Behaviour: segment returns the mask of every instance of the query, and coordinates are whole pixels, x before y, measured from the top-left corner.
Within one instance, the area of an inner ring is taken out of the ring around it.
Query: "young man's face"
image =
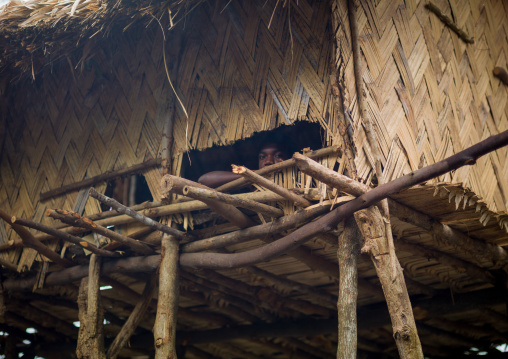
[[[285,154],[278,148],[277,144],[271,143],[263,146],[258,155],[259,169],[277,163],[281,162],[287,159]]]

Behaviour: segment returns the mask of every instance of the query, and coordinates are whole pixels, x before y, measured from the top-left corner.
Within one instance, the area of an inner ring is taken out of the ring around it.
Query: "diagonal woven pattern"
[[[385,180],[390,180],[410,171],[443,159],[485,138],[508,129],[507,106],[507,88],[491,74],[495,66],[506,67],[508,50],[508,22],[506,2],[494,1],[480,3],[455,1],[435,1],[442,12],[455,20],[458,26],[475,39],[475,43],[469,46],[424,7],[424,2],[394,1],[363,2],[357,12],[362,56],[363,78],[368,90],[368,106],[383,157]],[[496,210],[505,211],[507,203],[507,150],[503,149],[482,158],[475,167],[465,167],[439,179],[464,184],[483,197]],[[370,151],[361,126],[356,105],[349,24],[345,2],[335,1],[333,13],[340,25],[336,34],[342,61],[338,65],[346,87],[347,108],[351,114],[355,125],[354,141],[360,155],[357,159],[360,175],[366,176],[370,169]]]

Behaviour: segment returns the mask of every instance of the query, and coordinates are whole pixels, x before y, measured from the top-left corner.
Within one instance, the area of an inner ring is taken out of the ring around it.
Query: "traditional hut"
[[[420,358],[461,357],[505,358],[508,340],[507,299],[508,192],[507,115],[508,6],[506,1],[408,0],[346,1],[184,0],[13,0],[0,9],[0,176],[1,352],[5,358],[175,358],[270,358]],[[260,143],[275,139],[301,154],[254,172]],[[213,190],[194,183],[203,172],[230,168],[231,163],[242,178]]]

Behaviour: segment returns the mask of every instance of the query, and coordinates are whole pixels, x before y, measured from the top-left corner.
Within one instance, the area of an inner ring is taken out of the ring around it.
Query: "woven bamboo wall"
[[[165,32],[171,39],[166,46],[168,68],[189,114],[188,120],[174,100],[164,70],[162,31],[156,22],[113,35],[113,39],[92,39],[81,49],[37,75],[36,81],[12,85],[2,82],[2,88],[10,97],[1,107],[6,130],[0,162],[0,202],[3,209],[15,215],[46,221],[42,215],[47,207],[78,208],[80,203],[76,193],[39,204],[38,198],[41,192],[158,156],[162,127],[175,108],[175,170],[178,174],[184,150],[228,143],[300,119],[320,123],[327,131],[327,142],[337,141],[337,118],[331,111],[329,81],[333,39],[329,18],[330,3],[301,0],[273,11],[274,4],[261,0],[205,3],[196,8],[177,32]],[[365,80],[369,93],[368,104],[380,143],[387,180],[446,157],[508,127],[507,89],[492,74],[493,66],[507,66],[508,42],[508,10],[503,1],[474,2],[444,1],[435,2],[443,11],[454,16],[459,26],[475,37],[475,44],[468,46],[423,7],[423,2],[383,0],[363,3],[358,12]],[[439,179],[463,183],[482,196],[493,210],[505,210],[508,187],[508,157],[505,148],[481,159],[475,167],[465,168]],[[341,21],[336,35],[341,39],[339,67],[345,78],[347,108],[355,124],[354,138],[358,152],[357,163],[361,177],[367,178],[370,168],[366,157],[370,154],[359,120],[356,104],[347,9],[344,1],[335,1],[333,14]],[[144,173],[155,199],[159,198],[159,172],[155,169]],[[96,201],[88,201],[84,213],[95,213],[98,209]],[[20,263],[29,265],[35,254],[26,250]],[[21,253],[9,253],[10,259],[16,263]]]
[[[506,1],[478,1],[442,0],[433,2],[475,40],[474,44],[467,44],[424,7],[426,1],[362,1],[358,16],[364,80],[368,91],[368,107],[380,145],[384,163],[386,180],[390,180],[410,171],[443,159],[492,135],[508,129],[508,90],[491,72],[496,65],[506,68],[508,51],[508,7]],[[464,167],[453,173],[443,176],[438,180],[462,183],[480,195],[495,210],[505,212],[508,198],[508,157],[506,148],[479,159],[475,167]],[[335,1],[333,13],[340,25],[336,34],[340,41],[340,54],[339,67],[344,76],[349,109],[355,124],[354,141],[360,155],[357,159],[360,175],[365,176],[370,170],[368,145],[361,127],[357,110],[347,6],[344,1]]]

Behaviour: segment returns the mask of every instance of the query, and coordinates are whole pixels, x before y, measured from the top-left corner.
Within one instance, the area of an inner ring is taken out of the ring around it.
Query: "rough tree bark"
[[[362,252],[370,255],[381,283],[388,307],[392,323],[394,336],[398,349],[401,358],[413,359],[423,359],[423,354],[420,341],[418,336],[415,322],[409,297],[400,265],[398,261],[394,263],[396,271],[394,277],[391,269],[388,242],[386,236],[385,222],[378,208],[373,206],[355,213],[355,218],[365,241]]]
[[[357,348],[357,312],[358,280],[357,263],[360,250],[360,238],[361,234],[357,225],[353,217],[349,217],[344,224],[344,231],[338,242],[338,248],[337,253],[340,273],[339,286],[339,292],[337,304],[338,314],[338,334],[337,359],[352,359],[356,358]]]
[[[78,301],[80,327],[78,336],[78,340],[76,352],[78,359],[106,359],[104,348],[103,323],[104,313],[101,304],[99,289],[100,267],[100,257],[92,253],[90,260],[89,269],[89,276],[82,279],[79,290]]]
[[[159,275],[159,292],[156,319],[154,324],[155,358],[160,359],[176,358],[176,352],[175,339],[177,316],[179,296],[179,251],[177,239],[170,235],[164,234],[162,240],[160,272]]]

